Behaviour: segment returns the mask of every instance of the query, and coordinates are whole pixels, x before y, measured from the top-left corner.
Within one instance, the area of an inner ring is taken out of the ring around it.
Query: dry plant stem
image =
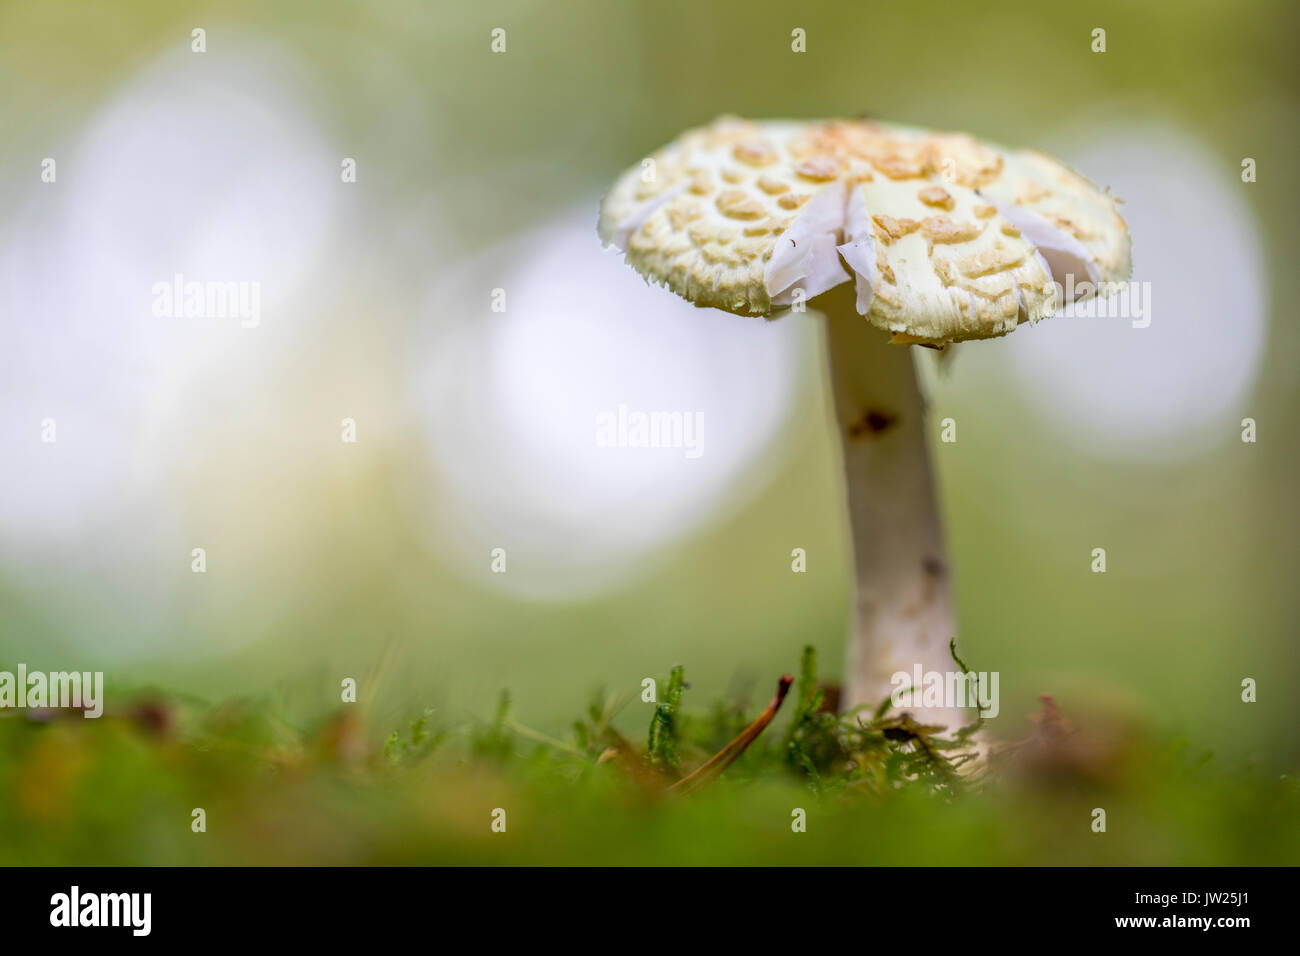
[[[917,664],[923,672],[954,670],[947,646],[955,633],[946,556],[926,443],[924,405],[914,369],[912,347],[887,344],[887,336],[856,311],[852,286],[845,284],[823,295],[815,304],[826,314],[826,342],[836,419],[841,440],[845,498],[851,530],[855,598],[850,617],[846,691],[841,707],[876,706],[891,694],[891,676],[900,671],[912,675]],[[967,721],[959,708],[907,707],[920,723],[953,727]]]
[[[686,777],[671,786],[670,790],[688,793],[698,789],[719,775],[744,752],[772,721],[779,710],[793,682],[791,675],[783,675],[779,682],[776,694],[759,716],[723,749]]]
[[[603,764],[608,758],[616,761],[629,775],[645,794],[653,796],[661,796],[666,789],[667,775],[644,758],[629,741],[612,728],[606,728],[606,734],[611,744],[597,761]]]
[[[515,732],[534,741],[569,753],[579,757],[587,756],[582,750],[570,744],[530,728],[512,719],[508,719],[505,725]]]

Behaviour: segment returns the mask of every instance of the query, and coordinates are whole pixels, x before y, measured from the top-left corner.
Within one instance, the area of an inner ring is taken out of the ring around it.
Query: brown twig
[[[613,760],[626,771],[634,782],[645,792],[652,795],[660,795],[665,791],[668,778],[661,768],[651,764],[641,755],[637,753],[629,741],[612,728],[607,727],[604,734],[610,744],[597,761],[603,763],[607,760]]]
[[[673,784],[668,790],[686,793],[695,791],[718,776],[745,751],[772,721],[780,708],[793,682],[793,676],[783,674],[774,697],[758,717],[724,748],[686,777]]]

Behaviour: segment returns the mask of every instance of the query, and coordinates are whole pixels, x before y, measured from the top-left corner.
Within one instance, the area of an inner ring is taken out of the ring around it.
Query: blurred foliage
[[[618,696],[597,693],[566,739],[552,739],[513,722],[505,695],[492,721],[446,726],[427,710],[375,747],[363,708],[355,704],[304,730],[289,725],[274,700],[230,701],[217,706],[148,694],[128,709],[95,720],[49,712],[0,720],[0,816],[7,823],[0,864],[424,864],[437,863],[602,864],[1293,864],[1300,856],[1300,785],[1250,766],[1229,770],[1188,745],[1135,738],[1111,739],[1072,724],[1048,700],[1033,733],[1015,742],[985,741],[993,757],[963,766],[978,724],[945,741],[884,705],[874,714],[836,715],[818,706],[822,691],[809,650],[785,731],[762,732],[791,681],[748,728],[741,705],[729,699],[699,711],[679,707],[669,731],[655,709],[653,737],[670,735],[683,765],[675,772],[611,727]],[[739,740],[748,744],[723,771],[699,777]],[[191,812],[204,808],[207,832],[191,832]],[[1107,810],[1106,833],[1090,829],[1097,807]],[[496,810],[505,810],[505,833],[490,829]],[[806,833],[791,829],[799,809],[806,813]]]

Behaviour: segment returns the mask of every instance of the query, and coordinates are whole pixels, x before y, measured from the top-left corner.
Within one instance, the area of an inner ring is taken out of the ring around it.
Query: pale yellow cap
[[[1064,166],[1037,152],[1006,150],[958,133],[939,133],[867,121],[751,122],[725,117],[704,128],[690,131],[623,175],[601,205],[600,238],[623,251],[633,268],[694,303],[744,314],[770,314],[854,278],[859,311],[901,343],[939,344],[1006,334],[1021,323],[1053,314],[1066,273],[1105,292],[1130,272],[1129,234],[1112,197]]]

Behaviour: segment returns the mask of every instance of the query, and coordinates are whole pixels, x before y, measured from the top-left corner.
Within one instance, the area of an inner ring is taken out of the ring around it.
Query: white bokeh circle
[[[492,584],[535,597],[570,597],[609,588],[665,544],[744,498],[748,477],[762,480],[772,469],[764,453],[787,419],[816,337],[811,312],[771,321],[694,307],[664,289],[650,287],[614,253],[602,249],[594,233],[595,198],[572,213],[489,254],[464,268],[460,293],[431,305],[430,326],[436,326],[421,395],[433,464],[449,494],[440,502],[425,502],[438,516],[435,547],[450,564],[485,569],[492,546],[507,550],[509,573],[491,576]],[[597,440],[598,415],[616,413],[620,404],[633,411],[700,415],[699,455],[691,458],[683,448],[601,447]],[[504,290],[507,310],[494,314],[488,306],[493,288]]]
[[[1075,168],[1123,200],[1122,211],[1133,237],[1134,282],[1149,284],[1149,326],[1134,327],[1134,317],[1073,316],[1069,311],[1031,328],[1022,326],[997,348],[1026,404],[1046,419],[1071,422],[1073,427],[1057,430],[1060,437],[1096,452],[1142,460],[1167,460],[1193,456],[1233,435],[1259,369],[1267,334],[1268,287],[1261,241],[1236,170],[1187,133],[1157,121],[1118,126],[1087,124],[1087,133],[1053,148]]]
[[[184,52],[165,55],[110,95],[58,161],[58,184],[40,184],[0,235],[0,280],[5,318],[5,347],[0,352],[0,436],[14,455],[0,480],[0,540],[29,555],[83,541],[85,535],[119,522],[132,508],[160,508],[167,489],[163,479],[183,449],[189,412],[222,399],[229,360],[281,335],[293,312],[287,305],[318,268],[333,231],[338,162],[289,76],[283,51],[231,37],[233,56],[204,58]],[[263,320],[259,328],[242,328],[238,318],[159,318],[153,311],[153,287],[179,273],[188,281],[259,283]],[[41,421],[55,421],[57,442],[41,443]]]

